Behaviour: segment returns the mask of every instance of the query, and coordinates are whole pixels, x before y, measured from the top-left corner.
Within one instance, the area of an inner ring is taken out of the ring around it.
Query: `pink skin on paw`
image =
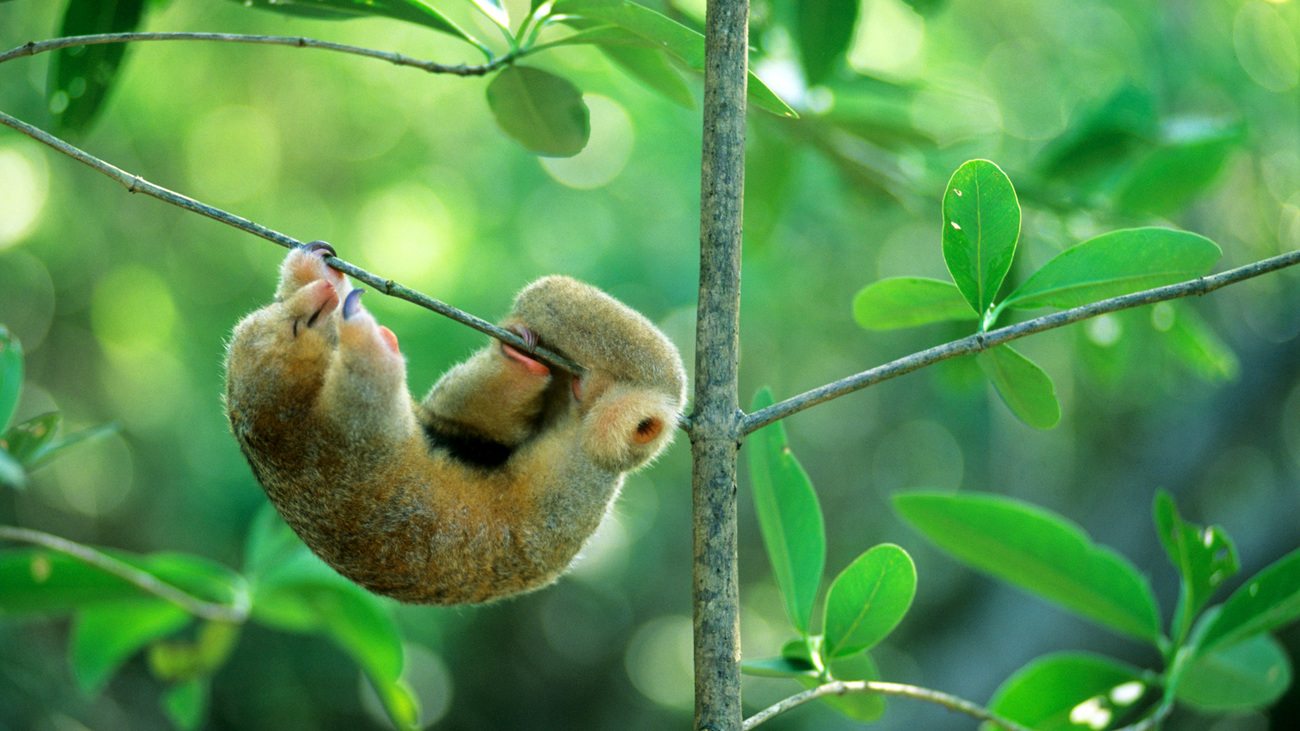
[[[332,248],[309,245],[291,252],[287,265],[293,273],[292,279],[303,284],[319,279],[325,279],[336,284],[341,283],[344,279],[344,275],[328,266],[324,260],[327,256],[335,256]],[[315,242],[321,244],[324,242]]]
[[[374,325],[381,341],[395,354],[401,354],[397,338],[392,330],[375,322],[373,317],[359,303],[364,290],[354,288],[348,295],[343,304],[342,314],[345,320],[351,320],[362,314],[370,323]]]
[[[305,288],[306,300],[309,306],[311,325],[323,317],[327,316],[338,307],[340,301],[335,287],[328,281],[323,279],[314,281]]]
[[[381,325],[378,328],[381,338],[390,349],[395,353],[400,353],[398,339],[391,329]]]
[[[515,348],[502,342],[501,348],[504,355],[520,364],[531,374],[540,377],[547,377],[550,373],[549,368],[544,364],[524,354]]]

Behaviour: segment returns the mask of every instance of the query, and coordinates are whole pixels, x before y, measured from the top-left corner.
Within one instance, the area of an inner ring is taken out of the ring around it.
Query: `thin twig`
[[[835,681],[787,698],[755,714],[744,721],[743,730],[747,731],[772,718],[805,703],[830,695],[863,694],[874,694],[907,698],[933,703],[952,711],[962,713],[1011,731],[1032,731],[1018,723],[1001,717],[985,708],[971,702],[943,692],[911,685],[878,681]],[[1114,731],[1151,731],[1162,723],[1172,709],[1172,704],[1161,704],[1152,715],[1138,722]]]
[[[35,545],[65,554],[86,564],[122,579],[143,591],[170,602],[178,606],[198,618],[211,621],[239,624],[246,620],[250,612],[249,598],[246,591],[237,591],[233,603],[228,605],[213,603],[201,600],[159,579],[151,574],[94,549],[57,536],[29,529],[11,526],[0,526],[0,539]]]
[[[395,53],[302,37],[190,32],[132,32],[75,36],[30,42],[0,54],[0,63],[17,58],[70,47],[100,44],[151,41],[207,41],[286,46],[300,48],[313,48],[357,55],[387,61],[396,65],[416,68],[431,73],[450,74],[462,76],[483,76],[513,61],[518,57],[509,54],[495,58],[482,65],[449,65],[418,59]]]
[[[1300,250],[1286,253],[1213,275],[1112,298],[1054,313],[984,333],[979,333],[922,351],[817,388],[747,415],[743,420],[742,433],[747,434],[768,424],[815,405],[950,358],[980,352],[1015,339],[1112,312],[1194,295],[1203,295],[1225,286],[1300,263]]]
[[[952,711],[962,713],[999,726],[1010,731],[1032,731],[1026,727],[1001,717],[974,703],[942,692],[910,685],[877,681],[835,681],[787,698],[757,713],[744,721],[743,729],[747,731],[778,715],[810,701],[830,695],[863,694],[874,694],[903,697],[934,703]]]
[[[100,172],[121,184],[131,193],[141,193],[205,216],[289,248],[303,246],[302,242],[249,220],[148,182],[139,176],[130,174],[52,135],[0,111],[0,124],[10,127]],[[519,335],[388,279],[376,275],[338,258],[328,257],[325,261],[332,267],[345,273],[385,294],[411,302],[473,328],[572,373],[583,374],[585,369],[566,358],[541,347],[531,346]]]

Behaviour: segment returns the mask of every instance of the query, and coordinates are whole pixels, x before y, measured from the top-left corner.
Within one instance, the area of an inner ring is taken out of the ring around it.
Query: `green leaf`
[[[977,364],[992,383],[1006,405],[1021,421],[1035,428],[1045,430],[1054,427],[1060,420],[1061,410],[1051,377],[1038,366],[1007,345],[1000,345],[976,355]]]
[[[114,552],[109,555],[150,573],[159,579],[189,594],[205,601],[228,604],[238,604],[244,601],[248,593],[248,584],[242,575],[219,563],[194,555],[176,552],[159,552],[143,556]]]
[[[20,343],[4,326],[0,325],[0,435],[6,431],[15,413],[22,389],[24,368],[23,353]]]
[[[801,0],[796,5],[795,29],[807,86],[821,84],[836,68],[837,63],[843,59],[852,41],[859,11],[859,0]]]
[[[853,314],[859,325],[869,330],[884,330],[911,327],[943,321],[975,319],[977,316],[956,286],[950,282],[924,278],[901,277],[881,280],[861,289],[853,300]]]
[[[950,494],[914,492],[894,496],[895,507],[905,520],[942,549],[975,568],[1053,602],[1126,635],[1157,643],[1162,639],[1155,598],[1148,583],[1130,562],[1106,547],[1095,545],[1077,525],[1054,513],[1008,498],[983,494]]]
[[[1235,644],[1253,636],[1279,628],[1300,616],[1300,549],[1297,549],[1265,568],[1248,580],[1227,599],[1201,639],[1201,652],[1207,652],[1215,647]]]
[[[906,613],[915,595],[917,576],[911,557],[901,548],[891,544],[883,544],[874,547],[861,555],[834,580],[826,598],[824,625],[826,655],[832,658],[848,656],[874,646],[894,629]]]
[[[1021,211],[1014,189],[1010,181],[997,165],[986,160],[972,160],[962,165],[950,179],[944,195],[942,245],[944,259],[956,285],[974,310],[982,316],[989,310],[1012,263],[1020,230]]]
[[[610,60],[631,76],[674,103],[689,109],[694,107],[694,100],[689,88],[684,80],[659,51],[649,48],[626,44],[600,44],[599,48]]]
[[[535,45],[531,48],[536,51],[555,46],[578,45],[622,46],[637,46],[647,48],[656,48],[656,44],[646,38],[621,27],[583,18],[569,17],[562,20],[565,24],[574,28],[576,32],[566,36]]]
[[[1238,376],[1240,365],[1237,356],[1189,306],[1176,306],[1172,303],[1160,303],[1153,309],[1152,317],[1167,349],[1187,368],[1200,378],[1211,382],[1232,380]],[[1167,311],[1169,318],[1165,319],[1160,315],[1161,311]]]
[[[1210,240],[1193,233],[1161,228],[1138,228],[1111,232],[1088,240],[1066,250],[1048,262],[1005,299],[1002,306],[1025,309],[1041,307],[1068,308],[1142,290],[1185,281],[1206,274],[1222,254],[1219,247]]]
[[[93,603],[138,598],[143,595],[141,591],[124,580],[89,566],[67,556],[37,549],[16,549],[0,552],[0,613],[19,615],[64,613]]]
[[[168,688],[161,700],[163,709],[167,716],[176,726],[184,731],[190,731],[199,728],[206,715],[210,694],[210,680],[206,678],[197,678],[188,682]]]
[[[1219,647],[1210,652],[1199,655],[1185,670],[1176,689],[1178,699],[1204,710],[1217,713],[1258,709],[1270,705],[1280,698],[1289,686],[1292,678],[1291,666],[1285,651],[1274,638],[1266,634],[1259,634],[1238,643]]]
[[[807,475],[788,447],[783,424],[776,422],[754,432],[749,438],[748,461],[758,521],[777,584],[784,599],[791,622],[800,635],[808,635],[813,606],[825,564],[825,539],[823,518],[814,489]],[[752,409],[757,410],[775,403],[769,388],[764,388],[755,397]]]
[[[504,30],[509,32],[509,18],[507,10],[501,0],[472,0],[473,4],[494,23]]]
[[[24,489],[27,484],[27,475],[22,465],[0,447],[0,485],[5,485],[15,489]]]
[[[932,134],[916,126],[913,113],[920,97],[919,86],[896,83],[853,73],[849,78],[827,79],[823,85],[832,95],[834,102],[830,107],[818,113],[817,118],[829,122],[833,127],[890,150],[936,145],[936,141]]]
[[[904,0],[904,2],[920,15],[927,16],[937,12],[946,4],[946,0]]]
[[[1218,586],[1237,573],[1239,565],[1234,545],[1223,529],[1216,526],[1206,528],[1183,521],[1170,495],[1162,490],[1156,493],[1153,508],[1155,525],[1163,547],[1181,577],[1180,598],[1174,622],[1178,638],[1185,637],[1190,630],[1193,618],[1198,614]]]
[[[27,464],[28,470],[35,470],[55,459],[68,449],[84,442],[90,442],[116,433],[120,430],[116,424],[108,424],[83,429],[66,436],[57,438],[45,445]]]
[[[696,71],[703,72],[705,64],[705,41],[701,34],[653,10],[626,0],[557,0],[552,7],[550,17],[576,16],[620,26],[650,41],[653,46],[673,55]],[[780,116],[795,117],[794,111],[774,94],[760,79],[750,72],[748,79],[748,99],[750,103]]]
[[[1176,212],[1188,204],[1217,178],[1229,155],[1245,141],[1245,124],[1203,119],[1179,119],[1169,123],[1161,146],[1134,165],[1121,184],[1116,197],[1116,205],[1124,210],[1160,216]]]
[[[817,678],[817,672],[811,663],[781,656],[776,656],[757,660],[741,662],[741,670],[743,674],[760,677],[774,677],[783,678],[804,677]]]
[[[71,47],[58,50],[51,63],[48,94],[59,128],[71,132],[81,132],[88,128],[99,112],[115,79],[128,44],[110,43]],[[135,31],[143,15],[144,0],[68,0],[59,33],[60,37]]]
[[[582,99],[582,92],[566,79],[533,67],[513,65],[501,70],[486,88],[487,100],[499,127],[508,135],[539,156],[566,157],[575,155],[586,146],[590,133],[589,111]]]
[[[61,420],[61,415],[57,412],[50,412],[32,418],[11,428],[3,434],[3,441],[6,451],[14,458],[29,469],[55,437]]]
[[[385,603],[340,576],[304,548],[289,550],[277,536],[278,529],[264,528],[256,559],[262,562],[254,584],[253,619],[274,628],[303,633],[318,633],[330,638],[357,662],[374,687],[394,724],[401,728],[415,728],[418,722],[419,706],[414,694],[401,678],[404,654],[401,635]]]
[[[223,622],[208,621],[201,624],[193,640],[172,640],[155,642],[149,649],[148,659],[151,672],[157,679],[172,683],[186,683],[192,680],[211,676],[225,664],[241,632],[241,625]]]
[[[305,545],[280,517],[270,502],[264,502],[252,521],[246,541],[245,549],[244,572],[252,583],[259,582],[263,573],[276,570],[281,565],[309,552]],[[328,571],[320,571],[323,565],[312,565],[318,575],[328,575]]]
[[[1071,722],[1072,715],[1092,721],[1113,718],[1132,706],[1148,689],[1140,670],[1103,656],[1085,653],[1058,653],[1038,658],[1006,680],[994,694],[989,706],[990,712],[1038,731],[1076,731],[1090,727],[1087,723]],[[1103,728],[1104,723],[1091,728]]]
[[[15,549],[0,552],[0,613],[23,615],[61,613],[105,602],[153,597],[124,579],[66,555],[42,549]],[[235,603],[248,590],[242,577],[219,564],[192,555],[173,553],[156,553],[145,556],[116,552],[100,552],[104,557],[144,571],[158,579],[203,600],[228,603]]]
[[[1090,190],[1110,179],[1118,167],[1128,163],[1133,155],[1152,144],[1157,136],[1157,120],[1150,93],[1131,84],[1125,84],[1100,105],[1081,113],[1066,132],[1048,144],[1039,157],[1037,164],[1045,177],[1069,180],[1073,185]]]
[[[421,0],[233,0],[243,5],[293,16],[300,16],[326,20],[342,20],[366,17],[384,17],[417,24],[463,40],[483,49],[483,44],[473,38],[438,11]]]
[[[886,699],[884,695],[873,693],[852,693],[841,696],[835,695],[822,697],[822,701],[850,719],[863,723],[873,722],[882,717],[886,709]],[[870,653],[865,651],[845,657],[834,657],[829,660],[830,675],[833,679],[843,681],[875,681],[880,679],[879,671]],[[821,684],[820,680],[801,677],[796,680],[806,688],[814,688]]]
[[[93,605],[78,611],[73,627],[70,644],[70,652],[78,686],[87,695],[97,694],[106,684],[109,679],[130,657],[150,643],[180,630],[192,621],[192,617],[183,609],[162,599],[140,599]]]
[[[67,449],[85,441],[91,441],[116,433],[119,428],[115,425],[104,425],[85,429],[64,437],[56,439],[61,423],[61,415],[57,412],[50,412],[33,418],[12,427],[0,437],[0,445],[28,471],[33,471],[53,460]]]

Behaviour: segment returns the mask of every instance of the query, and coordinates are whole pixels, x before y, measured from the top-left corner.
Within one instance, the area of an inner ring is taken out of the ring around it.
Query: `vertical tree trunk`
[[[698,312],[694,410],[691,434],[693,460],[694,544],[695,728],[716,731],[735,731],[741,728],[739,617],[736,535],[736,471],[739,442],[739,412],[737,386],[739,294],[743,199],[748,22],[748,0],[709,0],[706,21],[707,48],[703,113],[700,286]]]

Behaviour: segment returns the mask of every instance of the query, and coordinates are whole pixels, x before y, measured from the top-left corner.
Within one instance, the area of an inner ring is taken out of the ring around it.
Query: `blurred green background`
[[[855,326],[849,304],[860,287],[886,275],[946,276],[939,248],[939,193],[952,170],[969,157],[994,159],[1013,179],[1026,210],[1016,280],[1067,246],[1120,225],[1170,224],[1202,233],[1222,245],[1225,269],[1300,246],[1300,5],[1294,1],[1188,0],[1183,2],[862,0],[848,57],[808,89],[794,4],[755,2],[752,12],[755,71],[804,115],[798,121],[751,115],[742,323],[742,403],[765,384],[783,398],[967,332],[944,326],[881,335]],[[574,80],[591,108],[592,143],[574,159],[537,159],[497,130],[483,98],[486,79],[439,76],[324,51],[203,43],[139,43],[128,48],[123,74],[99,122],[76,143],[115,166],[303,240],[328,239],[345,259],[488,319],[501,315],[516,289],[543,273],[562,272],[596,283],[661,324],[692,365],[699,185],[699,110],[678,107],[622,74],[591,48],[565,48],[529,61]],[[980,701],[1029,658],[1054,649],[1096,649],[1148,667],[1160,658],[956,565],[899,524],[886,502],[893,492],[917,487],[998,491],[1060,511],[1137,562],[1154,581],[1168,613],[1177,586],[1149,523],[1152,492],[1168,488],[1191,521],[1222,524],[1236,539],[1246,576],[1300,544],[1300,272],[1281,272],[1190,302],[1123,313],[1022,341],[1024,351],[1053,375],[1065,414],[1057,429],[1040,433],[1014,420],[969,360],[951,361],[789,418],[790,442],[816,484],[827,519],[828,571],[837,571],[872,544],[893,540],[915,556],[920,577],[917,606],[877,655],[886,679],[918,683]],[[29,354],[20,418],[58,408],[72,427],[117,422],[122,430],[39,471],[26,492],[0,491],[0,521],[129,551],[181,550],[239,567],[246,528],[265,500],[228,432],[221,405],[223,343],[235,321],[270,298],[282,248],[142,196],[8,129],[0,129],[0,317]],[[683,439],[653,467],[629,478],[615,510],[571,573],[552,588],[482,608],[393,607],[408,639],[409,678],[439,729],[639,729],[685,727],[691,715],[689,450]],[[215,682],[208,729],[323,729],[383,726],[355,665],[329,642],[250,627]],[[166,729],[145,663],[131,662],[99,699],[80,696],[69,674],[66,623],[0,621],[0,729]],[[418,27],[381,19],[333,23],[286,18],[226,2],[151,2],[145,29],[307,35],[451,63],[482,61],[473,49]],[[400,336],[416,393],[483,342],[480,335],[406,303],[372,295],[366,305]],[[741,476],[742,631],[746,658],[774,654],[789,637]],[[49,55],[0,65],[0,110],[47,129],[53,124],[45,95]],[[0,2],[0,50],[57,35],[63,2]],[[1290,729],[1300,724],[1300,695],[1294,689],[1270,714],[1211,720],[1180,711],[1168,729]],[[910,702],[894,702],[880,729],[970,729],[970,720]],[[829,709],[811,705],[767,725],[771,729],[854,728]],[[1173,335],[1172,319],[1207,323],[1227,350],[1195,350]],[[794,691],[786,682],[746,679],[746,708],[754,711]],[[657,8],[692,25],[702,8],[686,0]],[[454,0],[434,3],[472,27],[474,16]],[[1300,631],[1282,635],[1295,658]]]

